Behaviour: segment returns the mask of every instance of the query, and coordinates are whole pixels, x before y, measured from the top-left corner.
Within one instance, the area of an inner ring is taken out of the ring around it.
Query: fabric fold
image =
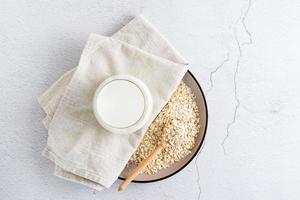
[[[38,99],[47,115],[44,121],[45,126],[49,131],[47,146],[42,154],[56,163],[55,175],[64,179],[83,184],[98,190],[103,187],[110,187],[117,178],[125,166],[128,160],[137,147],[148,127],[167,102],[188,69],[187,63],[182,57],[158,32],[152,25],[140,16],[135,18],[110,38],[93,34],[89,38],[81,56],[79,66],[67,72],[44,93]],[[149,88],[154,99],[153,111],[150,119],[144,127],[136,132],[128,135],[117,135],[110,133],[99,125],[95,119],[92,109],[92,99],[94,91],[101,82],[108,77],[117,74],[130,74],[142,80]]]

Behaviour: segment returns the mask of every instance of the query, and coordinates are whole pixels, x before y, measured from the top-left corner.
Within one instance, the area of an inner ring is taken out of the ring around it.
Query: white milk
[[[99,115],[100,115],[104,122],[113,127],[118,128],[125,128],[134,125],[142,116],[144,112],[145,106],[145,99],[143,94],[139,87],[131,81],[127,80],[117,79],[119,80],[114,80],[106,84],[102,89],[98,95],[96,103],[97,103],[97,111]]]

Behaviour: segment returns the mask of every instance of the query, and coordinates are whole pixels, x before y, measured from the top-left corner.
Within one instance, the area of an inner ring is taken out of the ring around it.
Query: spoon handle
[[[149,157],[148,157],[139,164],[127,177],[119,186],[118,189],[120,191],[124,190],[132,180],[139,175],[152,160],[159,154],[166,145],[165,141],[163,139],[150,155]]]

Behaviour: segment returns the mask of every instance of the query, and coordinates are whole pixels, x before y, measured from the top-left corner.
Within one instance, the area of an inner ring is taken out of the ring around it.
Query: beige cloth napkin
[[[79,66],[66,73],[43,94],[39,97],[39,101],[47,115],[44,121],[45,126],[49,129],[49,133],[47,145],[43,153],[46,157],[55,162],[55,175],[68,180],[84,184],[100,191],[103,187],[110,187],[125,166],[128,160],[137,147],[149,125],[166,103],[188,69],[186,63],[180,55],[146,20],[139,16],[134,19],[110,38],[92,34],[88,41],[80,59]],[[111,134],[100,126],[95,119],[92,110],[92,96],[97,86],[106,78],[115,74],[130,74],[144,81],[150,89],[154,101],[152,117],[142,129],[132,134],[124,135]]]

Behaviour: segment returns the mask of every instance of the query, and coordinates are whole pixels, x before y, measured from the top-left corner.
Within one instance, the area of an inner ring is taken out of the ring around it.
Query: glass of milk
[[[152,108],[152,97],[150,92],[147,86],[140,80],[130,75],[116,75],[110,77],[102,82],[98,87],[94,95],[93,104],[93,110],[96,118],[100,125],[109,131],[116,134],[129,134],[134,132],[138,130],[143,127],[149,118],[151,114]]]

